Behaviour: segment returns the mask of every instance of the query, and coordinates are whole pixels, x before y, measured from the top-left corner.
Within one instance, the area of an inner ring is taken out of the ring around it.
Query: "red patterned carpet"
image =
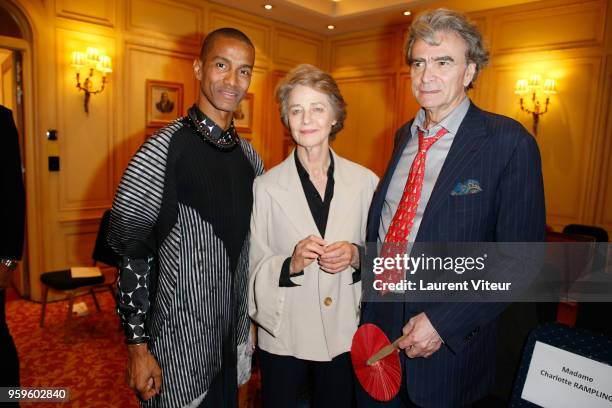
[[[23,300],[7,301],[7,317],[10,330],[16,344],[20,360],[21,386],[26,387],[69,387],[70,403],[22,403],[22,407],[50,408],[63,407],[108,407],[135,408],[139,407],[135,397],[125,383],[124,375],[127,356],[114,307],[114,300],[107,290],[97,295],[102,311],[98,313],[90,296],[79,297],[76,302],[84,301],[87,305],[89,312],[88,316],[74,317],[70,323],[66,323],[67,302],[48,303],[44,328],[39,327],[41,304]]]
[[[102,311],[97,312],[90,296],[79,297],[75,302],[85,302],[89,311],[88,315],[79,317],[74,316],[69,323],[66,322],[67,302],[48,303],[44,328],[39,327],[41,304],[19,299],[9,292],[7,296],[6,312],[9,327],[19,353],[21,383],[21,387],[68,387],[70,395],[70,403],[22,403],[21,407],[48,408],[66,407],[83,408],[136,408],[140,407],[135,396],[125,383],[125,371],[127,355],[115,310],[114,301],[109,291],[96,294]],[[245,408],[258,407],[258,375],[253,375],[250,383],[241,388],[240,397],[240,406]]]

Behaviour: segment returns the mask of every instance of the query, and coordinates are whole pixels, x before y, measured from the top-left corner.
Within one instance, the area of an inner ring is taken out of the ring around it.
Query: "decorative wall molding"
[[[612,233],[612,187],[610,182],[612,179],[612,158],[610,152],[612,152],[612,118],[612,55],[607,55],[604,90],[605,97],[602,112],[607,112],[607,114],[603,115],[600,136],[599,150],[601,159],[599,170],[595,175],[599,183],[597,190],[596,203],[596,208],[594,224],[606,228],[609,233]]]
[[[340,155],[369,168],[380,176],[384,171],[392,149],[394,129],[394,110],[389,106],[391,101],[395,101],[396,85],[395,74],[377,74],[360,77],[348,78],[338,78],[337,82],[344,98],[350,108],[343,129],[338,135],[332,146]]]
[[[330,63],[331,71],[335,74],[339,74],[343,71],[362,72],[369,70],[393,70],[397,68],[397,60],[402,57],[398,53],[397,40],[396,42],[397,33],[393,32],[387,32],[369,35],[362,35],[347,37],[338,40],[332,39],[330,44],[331,50],[331,59]]]
[[[110,27],[114,27],[116,18],[116,0],[101,1],[89,0],[56,0],[55,7],[55,11],[57,16],[79,21],[97,24]]]
[[[114,191],[113,178],[114,158],[112,152],[113,146],[114,110],[112,106],[113,96],[116,88],[120,87],[120,82],[111,74],[106,89],[102,93],[92,96],[90,103],[90,114],[85,114],[83,107],[83,93],[75,89],[75,73],[70,64],[72,50],[81,49],[83,44],[91,44],[114,56],[115,38],[80,33],[57,28],[56,32],[57,46],[57,118],[59,138],[49,148],[59,147],[60,171],[55,176],[59,178],[58,191],[58,213],[69,213],[78,210],[87,210],[110,207]]]
[[[557,69],[563,72],[562,78],[558,78],[559,92],[551,101],[549,111],[541,120],[537,140],[541,152],[547,207],[547,220],[549,224],[562,226],[570,223],[584,222],[592,205],[588,199],[588,193],[594,186],[592,162],[596,156],[594,147],[598,102],[598,91],[602,60],[598,56],[589,58],[570,58],[551,61],[542,60],[539,65],[544,71]],[[530,131],[532,118],[519,110],[517,97],[512,94],[513,85],[517,78],[524,75],[525,69],[530,69],[523,64],[509,64],[490,67],[488,83],[496,84],[496,89],[508,89],[508,93],[488,91],[492,111],[517,119]]]
[[[492,53],[505,53],[523,51],[594,46],[599,46],[603,44],[606,13],[606,2],[601,0],[539,8],[515,13],[508,13],[493,15],[492,20],[493,28]]]
[[[128,0],[126,3],[126,30],[140,35],[151,36],[156,38],[165,39],[194,46],[198,46],[200,42],[202,28],[202,9],[189,4],[165,0]]]
[[[256,65],[266,67],[270,62],[272,58],[271,41],[271,24],[266,25],[258,22],[258,19],[247,19],[239,12],[229,9],[220,9],[216,7],[210,9],[207,30],[209,32],[222,27],[234,27],[244,32],[254,44],[256,49]]]
[[[311,38],[281,29],[277,29],[274,33],[274,50],[272,56],[276,65],[284,65],[290,69],[294,66],[303,63],[307,63],[321,67],[323,64],[323,40],[316,40]]]
[[[66,267],[75,266],[91,266],[93,262],[91,258],[97,235],[98,222],[84,223],[76,227],[68,228],[64,231],[64,238],[66,243],[65,247]]]

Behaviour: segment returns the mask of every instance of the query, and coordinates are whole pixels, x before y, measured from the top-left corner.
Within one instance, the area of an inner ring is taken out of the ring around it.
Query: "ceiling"
[[[470,12],[532,2],[537,0],[405,0],[235,0],[210,0],[214,3],[222,4],[231,7],[253,14],[279,21],[324,35],[335,35],[343,33],[406,23],[410,22],[412,17],[403,15],[403,11],[410,11],[414,13],[427,8],[446,7],[465,12]],[[270,10],[264,9],[264,4],[269,4],[274,7]],[[330,24],[335,26],[334,31],[327,28]]]

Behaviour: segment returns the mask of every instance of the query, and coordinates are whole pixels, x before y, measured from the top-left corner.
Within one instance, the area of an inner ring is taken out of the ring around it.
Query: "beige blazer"
[[[310,234],[320,236],[310,210],[297,171],[293,153],[283,162],[255,180],[253,212],[251,222],[251,234],[249,288],[249,314],[258,325],[258,345],[265,351],[279,355],[287,355],[314,361],[329,361],[336,356],[350,350],[352,337],[358,325],[361,290],[361,281],[353,285],[351,267],[336,274],[330,274],[320,270],[316,261],[306,268],[303,275],[290,278],[301,287],[279,287],[279,278],[284,260],[292,255],[295,245]],[[363,245],[369,206],[379,178],[372,172],[357,164],[341,158],[332,151],[334,162],[334,192],[330,207],[325,239],[329,244],[340,240]]]

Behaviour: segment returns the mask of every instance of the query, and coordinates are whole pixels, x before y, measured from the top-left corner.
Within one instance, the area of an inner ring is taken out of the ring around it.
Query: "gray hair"
[[[467,86],[466,89],[471,89],[480,71],[488,64],[489,58],[488,50],[485,48],[482,36],[476,25],[472,22],[464,15],[458,12],[441,8],[440,9],[427,11],[417,16],[410,27],[407,40],[404,47],[406,62],[410,65],[412,61],[412,47],[417,39],[421,39],[430,45],[439,45],[435,38],[436,32],[453,32],[459,35],[466,43],[466,59],[467,63],[474,63],[476,67],[473,79]]]
[[[346,116],[346,103],[343,98],[336,82],[330,74],[310,64],[301,64],[296,67],[287,73],[286,77],[279,83],[276,89],[276,98],[279,105],[280,114],[282,122],[287,129],[289,129],[288,108],[289,96],[292,90],[299,85],[305,86],[327,95],[335,114],[336,124],[332,126],[329,136],[329,140],[333,141],[338,133],[343,127]]]

